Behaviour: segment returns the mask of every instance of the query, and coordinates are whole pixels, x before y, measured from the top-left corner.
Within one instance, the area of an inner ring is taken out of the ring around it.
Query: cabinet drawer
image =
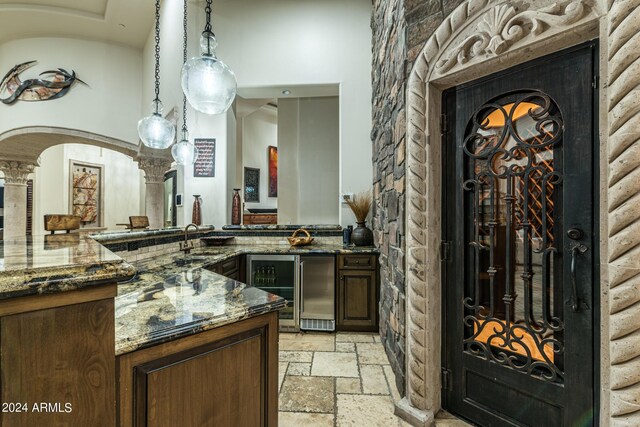
[[[238,267],[238,257],[233,257],[220,263],[221,272],[220,274],[227,276],[236,271],[237,271]]]
[[[340,255],[338,268],[341,269],[376,269],[376,255]]]
[[[219,262],[213,265],[207,267],[206,269],[215,273],[228,277],[232,276],[234,273],[238,273],[239,267],[239,258],[238,256]]]

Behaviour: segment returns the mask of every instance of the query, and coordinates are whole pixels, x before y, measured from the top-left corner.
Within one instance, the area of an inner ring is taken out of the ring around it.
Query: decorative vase
[[[196,225],[201,225],[202,223],[201,208],[201,202],[200,195],[194,195],[195,200],[194,198],[192,213],[192,223]]]
[[[233,189],[234,192],[232,200],[232,217],[231,221],[232,225],[240,225],[241,221],[241,200],[239,192],[241,190],[236,188],[237,189]]]
[[[351,242],[356,246],[371,246],[373,243],[373,231],[366,227],[366,221],[362,222],[357,222],[357,227],[353,229],[353,231],[351,234]]]

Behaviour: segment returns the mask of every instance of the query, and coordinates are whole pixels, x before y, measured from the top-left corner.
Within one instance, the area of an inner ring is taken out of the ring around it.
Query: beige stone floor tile
[[[351,342],[336,342],[335,346],[335,351],[338,352],[355,352],[355,343]]]
[[[313,353],[308,351],[279,351],[279,358],[280,362],[304,362],[308,363],[312,361]]]
[[[435,427],[470,427],[472,425],[458,418],[452,414],[444,410],[440,410],[436,416],[435,423]]]
[[[370,333],[337,333],[335,338],[337,342],[357,342],[372,343],[374,334]]]
[[[376,394],[389,395],[390,393],[389,389],[383,369],[381,365],[360,365],[360,371],[362,383],[362,389],[364,394]]]
[[[380,343],[362,343],[358,342],[356,345],[358,356],[358,362],[361,364],[377,364],[384,365],[389,364],[389,362],[383,347]]]
[[[280,392],[279,401],[279,409],[283,411],[296,412],[309,412],[334,413],[334,395],[335,391],[333,378],[298,376],[286,376]]]
[[[334,415],[332,414],[315,413],[293,412],[281,412],[279,414],[279,421],[278,425],[281,427],[334,427]]]
[[[314,352],[313,361],[311,372],[311,376],[324,376],[347,377],[359,377],[357,362],[355,353],[323,352]]]
[[[395,427],[399,426],[400,419],[394,415],[394,404],[389,396],[337,394],[337,404],[336,425],[339,427]]]
[[[395,376],[392,369],[390,365],[384,365],[383,370],[394,402],[401,400],[400,394],[397,388]]]
[[[360,378],[336,378],[336,393],[357,394],[361,394]]]
[[[287,375],[298,376],[309,376],[311,368],[311,363],[306,363],[290,362],[287,372]]]
[[[335,336],[331,334],[321,333],[281,333],[279,337],[279,344],[280,350],[292,350],[315,351],[334,351]]]
[[[472,427],[472,425],[467,423],[465,421],[455,418],[451,419],[445,418],[447,419],[440,419],[436,418],[435,423],[435,427]]]
[[[288,362],[279,362],[278,373],[279,378],[278,383],[278,391],[280,391],[287,370],[288,364]]]

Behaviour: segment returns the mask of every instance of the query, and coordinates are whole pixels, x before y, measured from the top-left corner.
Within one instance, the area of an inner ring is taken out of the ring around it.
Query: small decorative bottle
[[[233,189],[234,192],[232,200],[232,217],[231,221],[232,225],[240,225],[241,221],[241,200],[239,192],[241,190],[236,188],[237,189]]]
[[[192,223],[197,225],[201,225],[202,223],[201,208],[201,202],[200,195],[194,195],[195,200],[194,198],[192,213]]]

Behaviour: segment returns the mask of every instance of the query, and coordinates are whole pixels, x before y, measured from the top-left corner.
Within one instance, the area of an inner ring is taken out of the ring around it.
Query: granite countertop
[[[106,283],[125,280],[133,276],[135,272],[134,267],[92,239],[76,233],[15,238],[0,241],[0,300],[30,295],[49,294],[74,290]]]
[[[116,315],[116,354],[119,355],[228,324],[258,315],[281,309],[286,306],[286,301],[280,297],[206,270],[205,267],[242,254],[253,254],[368,253],[378,253],[374,248],[346,248],[341,245],[312,245],[300,247],[291,247],[287,245],[231,245],[218,247],[203,247],[195,250],[189,255],[177,253],[135,262],[137,273],[133,279],[119,284],[117,297],[115,301]]]
[[[294,231],[298,229],[303,228],[309,231],[329,230],[332,231],[341,231],[342,227],[339,225],[328,224],[314,225],[302,225],[280,224],[245,224],[241,225],[226,225],[222,226],[222,230],[283,230]]]

